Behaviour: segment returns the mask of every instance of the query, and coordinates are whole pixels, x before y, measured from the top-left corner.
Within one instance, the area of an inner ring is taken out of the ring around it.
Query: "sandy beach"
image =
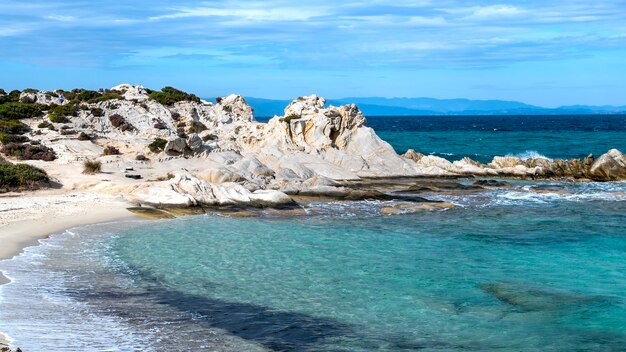
[[[46,192],[11,194],[5,194],[0,197],[0,260],[9,259],[21,253],[23,249],[29,246],[37,245],[38,241],[52,234],[61,232],[66,229],[79,226],[136,217],[125,209],[130,205],[120,197],[91,193],[69,193],[58,191]],[[0,333],[0,348],[8,346],[8,342],[5,336]],[[0,273],[0,285],[8,283],[10,281]]]
[[[7,259],[19,254],[25,247],[36,244],[38,240],[72,227],[133,217],[134,216],[125,209],[130,205],[119,197],[88,193],[64,194],[60,193],[34,193],[17,196],[7,195],[0,197],[0,244],[0,259]]]

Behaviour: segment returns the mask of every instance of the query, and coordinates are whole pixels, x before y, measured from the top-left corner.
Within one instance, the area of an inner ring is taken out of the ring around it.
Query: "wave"
[[[528,150],[526,151],[521,153],[515,154],[508,154],[505,156],[510,157],[516,157],[522,160],[537,159],[544,159],[549,161],[553,161],[553,159],[547,157],[534,150]]]

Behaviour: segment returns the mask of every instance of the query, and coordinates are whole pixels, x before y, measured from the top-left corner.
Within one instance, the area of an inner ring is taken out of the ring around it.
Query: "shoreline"
[[[73,227],[138,217],[127,210],[131,204],[113,197],[108,197],[98,194],[32,194],[13,197],[0,197],[1,201],[8,200],[7,205],[0,204],[0,241],[4,244],[0,249],[0,260],[10,259],[22,253],[23,249],[38,244],[39,240],[44,239],[51,235]],[[41,214],[35,214],[41,209]]]
[[[9,260],[21,254],[28,247],[39,245],[41,240],[74,227],[128,219],[142,219],[127,210],[131,204],[116,198],[95,194],[84,194],[54,193],[50,194],[32,193],[6,196],[0,197],[0,243],[0,260]],[[9,347],[9,339],[0,331],[0,348]],[[0,272],[0,286],[12,282]],[[38,208],[46,210],[37,214]]]

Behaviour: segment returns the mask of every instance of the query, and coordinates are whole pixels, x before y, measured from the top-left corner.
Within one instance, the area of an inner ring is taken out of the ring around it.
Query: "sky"
[[[547,107],[580,104],[605,105],[626,105],[626,0],[463,1],[443,0],[304,1],[268,0],[211,1],[113,0],[106,1],[0,0],[0,86],[6,90],[32,88],[44,89],[99,88],[125,83],[140,84],[154,89],[169,85],[209,98],[233,93],[261,98],[286,99],[313,93],[331,98],[354,97],[423,97],[515,100]]]

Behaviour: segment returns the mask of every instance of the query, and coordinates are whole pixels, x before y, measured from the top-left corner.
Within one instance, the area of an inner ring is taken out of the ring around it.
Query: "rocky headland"
[[[495,157],[488,165],[466,158],[454,162],[410,150],[400,156],[368,126],[357,105],[327,106],[325,99],[314,95],[297,98],[286,107],[283,116],[274,116],[267,124],[255,121],[252,109],[241,96],[231,95],[209,102],[170,87],[155,92],[140,86],[122,84],[107,90],[95,91],[81,90],[48,92],[33,90],[0,92],[0,140],[5,160],[0,160],[0,169],[3,173],[1,187],[4,191],[31,190],[49,186],[71,192],[120,196],[135,204],[157,208],[219,207],[291,207],[297,201],[313,198],[336,200],[395,199],[421,204],[416,209],[439,209],[447,207],[420,197],[400,197],[398,191],[419,189],[442,190],[441,183],[434,188],[432,179],[476,178],[503,178],[584,181],[613,181],[626,179],[626,156],[618,150],[612,150],[597,158],[591,155],[581,160],[520,159],[513,157]],[[466,192],[465,186],[453,182],[443,190],[457,189]],[[474,184],[473,189],[495,186],[488,182]]]

